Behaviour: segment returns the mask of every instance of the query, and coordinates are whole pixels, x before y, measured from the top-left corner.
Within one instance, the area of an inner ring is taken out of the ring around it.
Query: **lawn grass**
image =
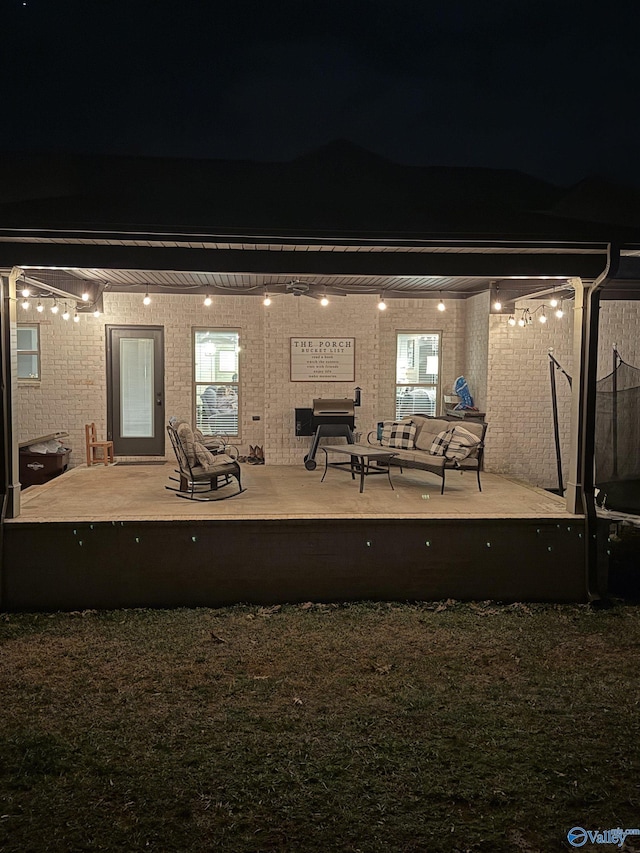
[[[640,826],[639,610],[621,603],[602,611],[585,606],[462,604],[452,602],[418,605],[382,604],[285,606],[276,610],[250,607],[164,611],[136,610],[66,614],[5,614],[0,616],[0,680],[3,723],[0,733],[0,849],[4,851],[235,851],[472,851],[568,851],[567,831],[576,824],[591,829]],[[640,849],[631,837],[625,850]]]

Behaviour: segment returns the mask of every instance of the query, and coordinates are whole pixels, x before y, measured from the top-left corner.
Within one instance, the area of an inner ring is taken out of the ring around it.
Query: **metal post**
[[[555,368],[554,364],[555,360],[549,352],[549,361],[552,404],[556,458],[558,485],[558,493],[561,497],[564,493],[563,477],[561,455],[560,437],[559,432],[556,382],[555,377]]]
[[[618,471],[618,422],[617,399],[617,378],[618,356],[616,345],[617,344],[613,344],[613,351],[612,392],[612,423],[613,467],[613,480],[617,479]]]

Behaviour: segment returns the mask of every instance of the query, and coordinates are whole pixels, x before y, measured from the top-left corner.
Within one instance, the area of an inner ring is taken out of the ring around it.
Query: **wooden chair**
[[[114,456],[113,441],[109,440],[101,441],[97,440],[96,428],[95,423],[85,424],[86,448],[87,466],[89,467],[93,464],[103,462],[105,466],[114,462]],[[97,454],[98,449],[102,449],[102,454],[100,458]]]

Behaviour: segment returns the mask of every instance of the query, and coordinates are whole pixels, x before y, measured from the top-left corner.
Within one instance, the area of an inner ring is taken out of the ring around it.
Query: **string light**
[[[440,295],[440,299],[437,308],[438,311],[443,312],[447,309],[444,302],[441,295]]]
[[[70,313],[67,306],[65,304],[65,309],[62,315],[61,315],[63,320],[68,321],[70,318]]]
[[[79,319],[80,319],[78,314],[77,309],[74,311],[73,322],[75,323],[79,323]]]
[[[147,291],[143,299],[143,303],[146,307],[147,306],[151,303],[151,299]]]
[[[509,316],[508,323],[511,326],[515,326],[516,324],[516,320],[513,314]]]
[[[499,295],[499,289],[497,285],[496,287],[496,297],[493,306],[494,310],[498,312],[502,310],[502,304]]]
[[[268,292],[265,291],[265,293],[263,301],[263,305],[269,307],[267,306],[271,305],[271,300],[269,296]]]
[[[56,314],[59,312],[59,307],[57,303],[58,302],[54,300],[54,302],[51,308],[51,313]]]
[[[544,306],[542,306],[542,313],[540,314],[539,321],[541,324],[545,324],[547,321],[547,319]]]
[[[100,312],[97,308],[93,313],[93,315],[96,319],[100,317]]]
[[[326,294],[321,298],[320,302],[322,306],[327,306],[329,303],[329,301],[326,295]]]
[[[86,291],[84,291],[81,297],[83,302],[88,302],[90,297],[89,298],[89,293]]]
[[[207,307],[211,306],[212,302],[212,301],[211,297],[207,294],[205,297],[203,305]]]
[[[560,319],[564,316],[563,305],[563,301],[561,300],[560,304],[555,313],[556,318]]]
[[[378,306],[377,306],[380,311],[382,311],[386,310],[387,306],[383,296],[381,295],[379,298]]]
[[[25,286],[21,291],[21,295],[26,299],[31,295],[30,292],[29,288]]]
[[[30,305],[29,301],[25,298],[21,303],[21,305],[22,309],[26,310],[29,309]]]
[[[44,309],[40,300],[38,303],[36,307],[36,310],[40,313],[42,313]]]

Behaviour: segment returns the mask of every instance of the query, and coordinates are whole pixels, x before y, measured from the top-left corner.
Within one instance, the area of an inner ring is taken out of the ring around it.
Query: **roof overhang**
[[[563,287],[570,290],[569,279],[579,278],[587,284],[596,279],[606,265],[607,245],[603,243],[497,240],[374,239],[282,237],[247,235],[226,236],[183,233],[56,231],[41,229],[0,229],[0,268],[20,267],[41,284],[73,293],[89,285],[93,291],[187,293],[221,295],[261,295],[266,288],[273,292],[291,292],[291,282],[303,282],[306,295],[317,296],[324,292],[335,295],[384,294],[385,298],[433,298],[464,299],[499,286],[506,302]],[[639,283],[631,281],[615,290],[634,298]],[[628,255],[640,254],[640,247],[629,246]],[[607,289],[606,298],[614,292]]]

